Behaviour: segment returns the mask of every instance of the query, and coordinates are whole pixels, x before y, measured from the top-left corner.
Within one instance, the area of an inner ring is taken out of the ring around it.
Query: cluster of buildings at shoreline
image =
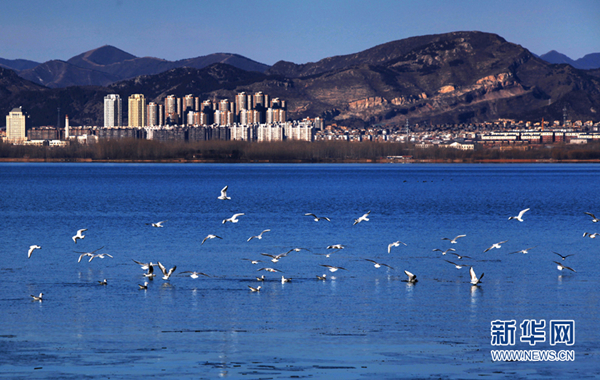
[[[321,118],[287,121],[287,106],[285,101],[278,98],[271,99],[268,95],[258,92],[251,95],[243,92],[236,95],[234,100],[223,99],[219,101],[203,100],[189,94],[181,99],[169,94],[164,100],[164,104],[146,103],[144,95],[136,94],[129,96],[127,125],[123,125],[122,100],[118,94],[109,94],[104,99],[104,126],[70,126],[66,115],[64,129],[52,126],[40,127],[29,127],[27,122],[28,116],[21,108],[14,108],[6,118],[6,128],[2,137],[3,141],[14,144],[64,146],[73,141],[84,143],[96,142],[100,139],[149,139],[161,141],[196,141],[221,140],[254,141],[258,142],[292,140],[309,141],[365,141],[409,143],[421,148],[439,147],[472,150],[484,148],[516,149],[528,149],[549,144],[584,144],[590,142],[600,142],[600,122],[569,121],[532,123],[504,119],[491,123],[431,126],[425,127],[417,125],[400,127],[378,126],[354,129],[334,124],[325,127]]]

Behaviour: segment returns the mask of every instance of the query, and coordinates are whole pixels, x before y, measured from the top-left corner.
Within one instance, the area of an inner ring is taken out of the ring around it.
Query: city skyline
[[[256,3],[234,2],[227,7],[215,2],[180,1],[175,3],[147,2],[141,8],[137,2],[119,0],[80,2],[69,0],[51,2],[30,0],[5,4],[0,20],[5,29],[0,37],[1,59],[26,59],[41,62],[55,59],[66,60],[81,53],[106,45],[111,45],[140,57],[149,56],[171,60],[183,59],[223,52],[239,54],[255,61],[270,65],[282,60],[298,63],[314,62],[332,56],[356,53],[387,42],[420,35],[473,30],[494,33],[539,55],[554,49],[574,59],[600,51],[600,2],[589,0],[566,1],[556,0],[520,2],[516,0],[482,2],[469,0],[454,2],[435,0],[416,2],[382,0],[374,2],[340,1],[289,3],[262,1]],[[23,6],[33,11],[22,12]]]

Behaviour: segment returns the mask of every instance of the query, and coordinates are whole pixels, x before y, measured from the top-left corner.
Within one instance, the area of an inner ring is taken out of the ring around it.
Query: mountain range
[[[570,119],[597,120],[600,107],[600,69],[584,70],[575,68],[572,64],[550,64],[551,55],[538,57],[521,46],[508,42],[498,35],[480,32],[453,32],[443,34],[414,37],[382,44],[358,53],[331,57],[315,62],[303,64],[281,61],[268,66],[234,54],[220,53],[178,61],[170,61],[149,57],[139,58],[111,46],[106,46],[80,54],[66,61],[51,61],[41,64],[23,60],[0,60],[0,74],[0,106],[7,111],[21,105],[29,113],[33,125],[56,125],[57,108],[68,114],[73,125],[103,125],[103,97],[109,93],[119,93],[123,99],[134,93],[143,93],[149,101],[161,102],[166,95],[173,94],[179,97],[189,94],[205,99],[233,98],[236,93],[260,91],[287,101],[289,119],[320,116],[342,125],[361,126],[372,124],[402,125],[406,121],[433,124],[479,122],[500,118],[561,120],[565,106]]]

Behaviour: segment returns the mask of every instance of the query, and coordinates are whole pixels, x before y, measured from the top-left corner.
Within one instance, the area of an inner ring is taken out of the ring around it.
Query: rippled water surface
[[[0,164],[0,210],[2,217],[0,260],[0,377],[7,378],[215,378],[441,378],[591,378],[600,376],[599,289],[600,239],[582,238],[583,232],[600,232],[600,225],[583,212],[600,213],[600,165],[388,165]],[[532,347],[516,338],[516,344],[506,349],[575,350],[575,362],[492,362],[491,320],[575,320],[575,345],[551,346],[547,340]],[[178,267],[168,282],[158,276],[142,291],[143,271],[133,260]],[[481,286],[471,287],[468,268],[457,269],[445,260],[466,264],[484,275]],[[80,253],[98,250],[114,257],[78,260]],[[276,255],[298,247],[275,264],[260,253]],[[418,284],[407,284],[404,269],[418,275]],[[434,252],[452,247],[466,259]],[[191,279],[184,271],[201,271],[211,276]],[[244,213],[236,224],[221,222],[235,213]],[[507,220],[527,207],[523,222]],[[353,225],[354,219],[371,210],[368,221]],[[231,201],[216,199],[226,184]],[[304,214],[309,212],[332,219],[316,222]],[[82,227],[86,238],[75,243],[71,238]],[[555,260],[577,271],[557,271]],[[28,247],[34,243],[42,247],[27,258]],[[388,252],[388,244],[398,240],[406,243]],[[341,266],[346,269],[331,273],[323,265]],[[494,243],[506,240],[501,248],[483,252]],[[466,234],[454,244],[441,239]],[[281,274],[256,270],[265,267],[277,268]],[[145,224],[166,220],[162,229]],[[389,265],[378,269],[365,258]],[[223,237],[201,243],[209,233]],[[325,247],[340,243],[346,248],[336,251]],[[266,229],[262,239],[246,240]],[[262,285],[261,291],[253,294],[248,287]],[[43,303],[31,299],[43,291]],[[263,260],[256,266],[243,258]],[[527,254],[513,252],[534,246]],[[293,280],[282,285],[281,275]],[[327,282],[315,277],[327,273]],[[569,256],[564,262],[555,252]],[[263,273],[267,281],[255,281]],[[108,286],[97,284],[107,278]]]

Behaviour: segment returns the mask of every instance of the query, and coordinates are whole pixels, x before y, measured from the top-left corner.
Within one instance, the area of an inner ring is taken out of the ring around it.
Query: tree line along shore
[[[302,141],[253,142],[233,141],[164,142],[148,140],[129,139],[120,140],[102,140],[93,144],[83,144],[73,143],[64,147],[16,145],[0,143],[0,161],[71,162],[103,162],[110,161],[133,162],[290,162],[321,163],[346,162],[533,162],[600,162],[600,144],[594,143],[582,145],[558,144],[529,149],[485,149],[466,151],[438,147],[416,148],[414,144],[401,143],[329,141],[306,142]]]

